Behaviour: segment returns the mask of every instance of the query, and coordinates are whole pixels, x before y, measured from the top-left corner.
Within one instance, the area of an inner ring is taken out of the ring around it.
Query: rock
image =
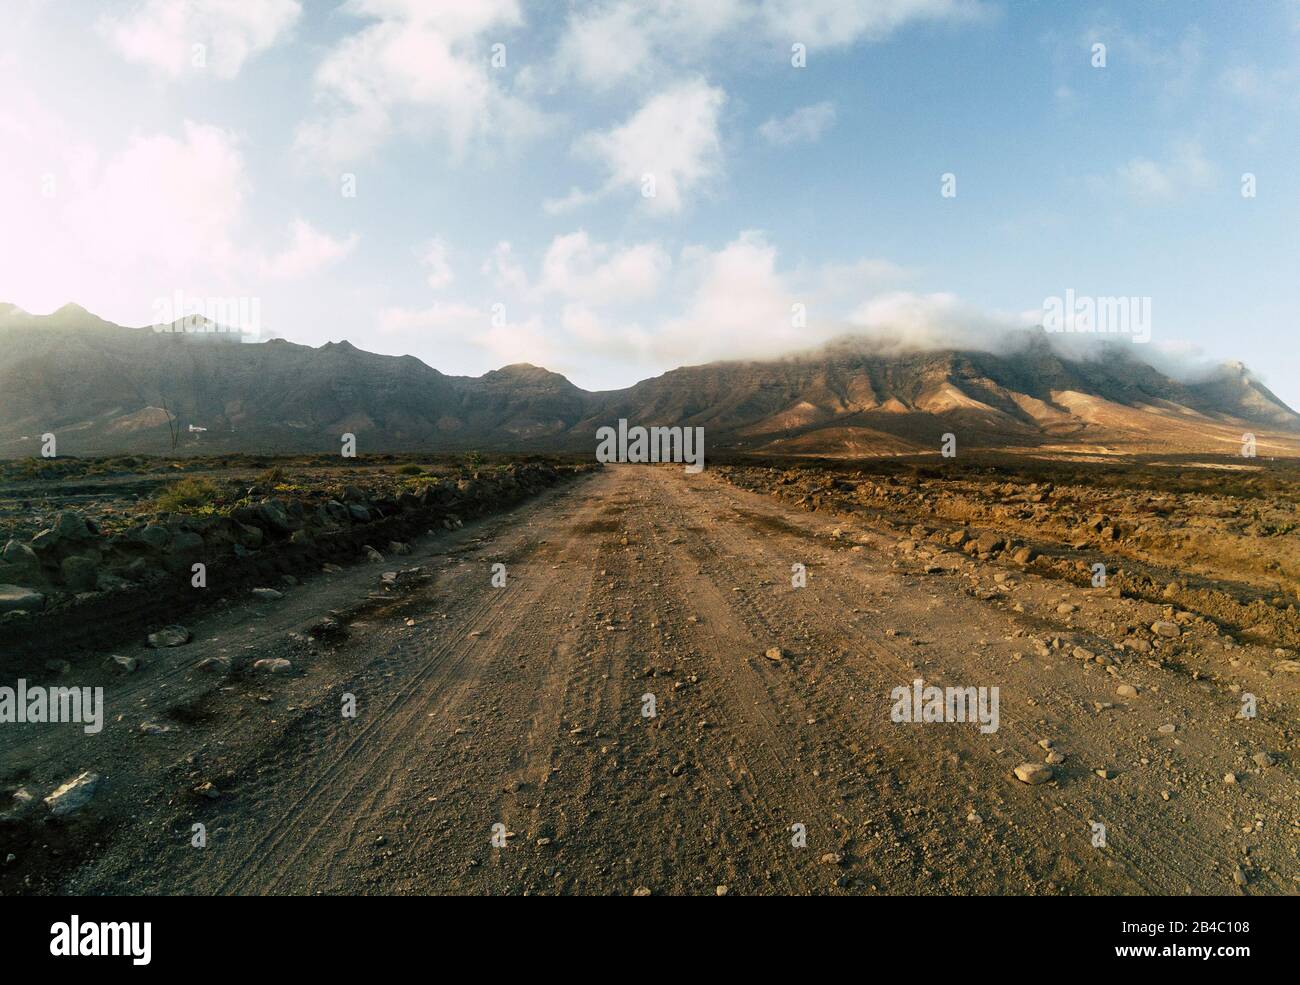
[[[1270,753],[1266,751],[1259,751],[1252,756],[1252,760],[1259,766],[1263,768],[1273,767],[1277,761],[1275,757]]]
[[[1116,692],[1118,696],[1129,698],[1137,698],[1139,695],[1139,690],[1131,684],[1122,684],[1117,687]]]
[[[274,589],[261,587],[252,589],[251,593],[257,600],[266,602],[279,600],[284,597],[282,592]]]
[[[64,583],[73,591],[94,591],[96,578],[99,573],[99,565],[89,557],[74,554],[64,558],[59,566],[60,573],[64,576]]]
[[[1234,867],[1233,876],[1234,884],[1240,887],[1244,887],[1248,884],[1248,880],[1246,874],[1240,866]]]
[[[1294,660],[1283,660],[1273,666],[1274,671],[1282,673],[1300,673],[1300,661]],[[3,605],[0,601],[0,610],[3,610]],[[0,587],[0,591],[3,591],[2,587]]]
[[[1181,633],[1181,629],[1176,622],[1161,620],[1153,623],[1150,628],[1153,633],[1162,637],[1169,638],[1177,638]]]
[[[302,528],[302,521],[291,517],[285,506],[279,500],[266,500],[256,507],[256,513],[259,520],[258,526],[282,535],[287,536]]]
[[[13,791],[12,800],[11,816],[21,817],[29,814],[35,809],[37,802],[36,796],[26,787],[21,787]]]
[[[1052,750],[1045,757],[1045,763],[1049,765],[1059,765],[1065,762],[1066,755],[1058,751]]]
[[[82,541],[92,539],[94,535],[85,520],[74,513],[65,511],[58,514],[53,528],[61,540]]]
[[[1038,785],[1050,781],[1054,776],[1054,770],[1047,765],[1027,762],[1015,767],[1014,772],[1017,779],[1029,785]]]
[[[198,554],[204,549],[204,540],[198,533],[187,530],[177,530],[172,537],[170,550],[171,554],[188,558]]]
[[[1227,785],[1236,785],[1238,782],[1238,776],[1233,772],[1229,772],[1224,775],[1223,782]]]
[[[34,567],[39,563],[34,551],[27,545],[15,539],[10,539],[0,551],[0,561],[22,567]]]
[[[1077,646],[1072,650],[1072,657],[1086,662],[1094,659],[1096,655],[1093,651]]]
[[[1095,774],[1100,778],[1108,780],[1114,779],[1118,774],[1113,770],[1105,768],[1099,768],[1094,770]]]
[[[139,661],[137,657],[112,654],[104,661],[104,668],[114,673],[127,674],[134,673],[139,667]]]
[[[170,531],[164,526],[157,524],[149,524],[133,536],[137,540],[157,551],[164,551],[170,542],[171,536]]]
[[[727,895],[729,888],[726,884],[722,885],[718,885],[715,890],[715,895],[719,896],[719,897]]]
[[[773,661],[779,661],[783,659],[785,655],[783,650],[779,647],[771,647],[766,650],[765,653],[766,658]]]
[[[842,865],[844,862],[844,856],[837,853],[826,853],[821,856],[820,860],[821,864],[828,865]]]
[[[192,635],[188,629],[180,625],[172,625],[148,635],[148,645],[153,648],[166,648],[182,646],[190,642]]]
[[[197,670],[207,673],[213,673],[224,674],[229,672],[231,668],[231,661],[227,658],[216,656],[212,656],[200,661],[196,666]]]
[[[632,895],[638,897],[643,897],[652,895],[651,891],[648,887],[640,886],[635,888]]]
[[[211,781],[206,781],[194,788],[193,792],[198,795],[204,798],[214,800],[220,797],[220,791]]]
[[[87,771],[60,786],[43,800],[54,817],[64,817],[78,812],[86,807],[92,799],[101,781],[101,777],[95,773]]]
[[[18,611],[36,612],[43,608],[46,597],[40,593],[24,587],[6,584],[0,586],[0,613]]]
[[[1161,734],[1173,734],[1176,730],[1176,726],[1172,724],[1166,724],[1159,726],[1158,731]]]
[[[288,659],[282,658],[263,658],[254,662],[253,669],[256,672],[269,673],[275,674],[289,672],[292,668],[292,663]]]
[[[158,735],[170,733],[175,729],[168,724],[151,721],[145,721],[139,727],[140,733],[146,735]]]
[[[1056,611],[1059,614],[1064,615],[1068,615],[1077,611],[1077,606],[1070,603],[1062,603],[1057,606]]]
[[[384,559],[383,555],[373,547],[369,545],[364,545],[363,551],[368,561],[375,562],[375,563],[382,562]]]
[[[310,625],[307,630],[308,634],[314,638],[326,640],[338,639],[347,635],[347,628],[335,618],[331,616],[325,616]]]
[[[388,548],[390,553],[400,555],[409,555],[411,552],[410,547],[405,543],[394,541],[389,541]]]
[[[262,546],[265,535],[260,527],[235,521],[234,533],[237,543],[247,550],[257,550]]]

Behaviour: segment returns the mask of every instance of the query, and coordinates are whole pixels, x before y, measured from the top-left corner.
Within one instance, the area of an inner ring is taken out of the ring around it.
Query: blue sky
[[[1300,265],[1300,6],[1296,3],[1003,3],[968,0],[676,0],[588,3],[243,0],[160,0],[115,4],[16,1],[0,13],[0,298],[41,313],[73,300],[119,323],[150,324],[164,299],[258,298],[261,330],[312,345],[345,337],[367,350],[416,355],[444,372],[476,374],[518,360],[547,365],[589,389],[622,386],[688,362],[791,351],[852,330],[933,344],[982,344],[1008,327],[1034,322],[1047,297],[1076,294],[1151,298],[1152,342],[1139,353],[1155,359],[1242,359],[1292,406],[1300,405],[1294,300]],[[942,175],[955,175],[956,197],[941,195]],[[1242,196],[1243,174],[1254,174],[1256,196]],[[792,66],[793,45],[804,46],[806,65]]]

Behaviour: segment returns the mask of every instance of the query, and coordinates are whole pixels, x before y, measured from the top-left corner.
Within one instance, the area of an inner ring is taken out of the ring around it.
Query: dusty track
[[[312,617],[363,599],[387,564],[361,567],[294,590],[279,603],[226,613],[194,627],[196,642],[109,689],[110,725],[93,741],[68,732],[21,733],[4,750],[33,781],[52,782],[89,767],[107,775],[101,845],[81,848],[48,891],[155,893],[633,893],[862,893],[1297,893],[1297,798],[1293,754],[1294,676],[1265,674],[1241,683],[1260,695],[1260,718],[1240,721],[1231,688],[1140,662],[1109,669],[1071,658],[1068,647],[1039,657],[1028,637],[1103,638],[1116,620],[1160,618],[1158,609],[1022,574],[1014,593],[1026,612],[1014,612],[1005,593],[970,594],[969,585],[993,585],[990,567],[954,555],[943,573],[900,562],[881,534],[828,536],[842,521],[814,516],[679,468],[614,467],[499,517],[417,546],[414,562],[434,575],[404,596],[354,616],[346,643],[309,655],[286,632]],[[928,683],[1000,687],[1000,730],[984,736],[972,724],[893,724],[889,691],[920,676]],[[301,675],[208,684],[190,669],[204,656],[246,648],[251,657],[282,655],[290,647]],[[1068,755],[1052,784],[1028,788],[1010,775],[1017,763],[1043,760],[1042,738]],[[190,710],[179,731],[155,737],[124,733],[170,700]],[[212,832],[208,848],[189,846],[194,821]],[[189,794],[204,779],[223,791],[215,801]],[[791,588],[792,563],[808,565],[808,587]],[[490,586],[490,564],[507,564],[507,587]],[[342,693],[357,695],[358,717],[339,715]],[[489,843],[497,822],[513,833],[504,849]],[[1094,821],[1106,824],[1108,847],[1093,847]],[[1116,697],[1119,680],[1139,686],[1138,699]],[[1249,757],[1270,749],[1278,765],[1259,768]],[[791,846],[794,824],[806,826],[807,848]],[[1080,610],[1067,618],[1054,609],[1068,595]],[[657,717],[642,717],[644,694],[656,696]],[[763,656],[772,645],[786,650],[779,663]]]

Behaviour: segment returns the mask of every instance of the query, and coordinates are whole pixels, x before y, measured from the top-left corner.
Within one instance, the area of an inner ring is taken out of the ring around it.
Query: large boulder
[[[59,513],[56,517],[53,528],[60,540],[82,542],[94,538],[94,531],[83,518],[74,513],[65,511]]]
[[[301,516],[294,517],[288,505],[279,500],[267,500],[255,507],[260,521],[257,525],[277,535],[287,536],[303,527]],[[302,514],[300,505],[298,513]]]

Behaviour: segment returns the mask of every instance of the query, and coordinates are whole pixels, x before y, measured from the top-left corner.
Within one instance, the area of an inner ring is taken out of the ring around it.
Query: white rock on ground
[[[43,800],[53,816],[62,817],[78,812],[89,804],[101,781],[101,777],[95,773],[87,771],[61,785]]]

